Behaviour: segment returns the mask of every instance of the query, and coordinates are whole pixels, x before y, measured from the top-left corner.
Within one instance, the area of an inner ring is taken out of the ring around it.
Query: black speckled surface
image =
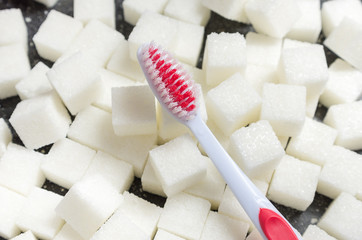
[[[29,51],[29,56],[32,68],[38,61],[42,61],[50,67],[52,63],[39,57],[31,40],[34,35],[50,10],[43,5],[31,0],[0,0],[0,9],[11,8],[20,8],[25,18],[28,29]],[[304,212],[299,211],[276,204],[277,208],[281,211],[296,229],[303,233],[310,223],[316,223],[325,211],[332,200],[319,194],[316,194],[314,201],[310,207]],[[243,34],[254,30],[251,26],[227,20],[213,12],[210,21],[206,27],[204,41],[208,33],[215,32],[239,32]],[[136,178],[131,187],[130,191],[143,198],[160,206],[163,206],[165,202],[164,198],[142,191],[140,179]],[[116,17],[116,28],[127,38],[132,30],[133,26],[125,22],[123,18],[123,12],[121,6],[122,0],[115,0],[117,8]],[[0,100],[0,117],[8,120],[16,105],[21,100],[17,97],[13,97],[4,100]],[[71,16],[73,15],[73,0],[60,0],[53,8]],[[43,188],[56,192],[62,195],[66,194],[67,190],[48,181],[46,181]],[[319,106],[316,114],[316,118],[322,120],[327,110],[324,106]],[[329,64],[335,60],[336,56],[327,49],[325,49],[328,63]],[[13,132],[14,138],[13,143],[22,144],[14,131]],[[39,150],[45,153],[50,149],[50,145]],[[201,52],[198,66],[201,66],[202,59],[201,57],[203,54]],[[323,37],[321,34],[319,42],[323,41]],[[0,240],[4,240],[1,236]]]

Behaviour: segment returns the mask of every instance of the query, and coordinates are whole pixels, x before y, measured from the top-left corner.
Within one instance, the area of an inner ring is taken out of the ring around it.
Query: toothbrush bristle
[[[196,114],[198,105],[197,101],[199,90],[190,76],[177,61],[177,60],[173,58],[169,52],[156,45],[154,42],[142,46],[139,52],[141,55],[141,63],[148,75],[147,79],[150,85],[152,84],[157,93],[159,98],[174,116],[182,120],[190,120],[194,118]]]

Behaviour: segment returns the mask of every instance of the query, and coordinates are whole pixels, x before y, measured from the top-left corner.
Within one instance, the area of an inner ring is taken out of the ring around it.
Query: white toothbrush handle
[[[285,239],[292,240],[297,239],[301,240],[302,239],[300,235],[285,219],[274,206],[260,191],[240,169],[220,144],[204,122],[202,120],[198,114],[194,119],[190,120],[185,123],[194,134],[207,154],[219,171],[239,202],[246,212],[264,239],[268,240]],[[278,236],[272,234],[273,229],[278,231]],[[297,235],[293,238],[292,232]]]

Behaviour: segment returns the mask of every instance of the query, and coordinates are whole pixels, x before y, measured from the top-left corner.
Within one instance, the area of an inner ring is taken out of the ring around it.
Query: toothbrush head
[[[195,118],[198,108],[198,95],[200,91],[198,87],[191,78],[191,77],[179,62],[167,51],[153,42],[142,45],[138,50],[138,60],[149,84],[153,92],[159,101],[174,117],[180,121],[187,121]]]

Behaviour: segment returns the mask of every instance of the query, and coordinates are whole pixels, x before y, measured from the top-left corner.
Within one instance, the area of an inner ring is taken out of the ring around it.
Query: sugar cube
[[[89,166],[93,158],[96,153],[95,150],[91,149],[90,148],[73,141],[67,138],[63,138],[55,143],[54,144],[47,155],[45,160],[41,167],[47,179],[59,185],[68,189],[72,187],[76,182],[80,180],[85,173]]]
[[[69,224],[65,223],[61,229],[56,235],[53,239],[54,240],[83,240],[83,239],[76,231],[71,228]]]
[[[27,148],[33,149],[37,149],[46,145],[56,142],[56,141],[65,137],[69,128],[69,125],[71,121],[69,114],[58,96],[53,92],[22,101],[18,103],[9,120],[22,141]]]
[[[362,72],[356,69],[346,62],[341,59],[337,58],[330,66],[328,70],[329,72],[329,78],[325,88],[321,96],[320,97],[320,101],[324,106],[329,107],[333,105],[339,104],[348,103],[355,101],[361,96],[362,92]]]
[[[67,15],[55,10],[51,10],[47,16],[45,20],[40,26],[37,32],[33,37],[33,41],[37,50],[38,54],[43,58],[54,62],[61,56],[83,28],[83,24],[79,21]]]
[[[317,192],[318,192],[333,199],[337,197],[341,192],[346,192],[354,195],[362,189],[361,185],[362,179],[362,155],[352,151],[339,146],[331,146],[327,151],[327,155],[326,160],[320,174],[318,184]]]
[[[147,158],[148,152],[156,143],[156,135],[126,136],[122,137],[115,135],[112,125],[112,117],[110,113],[95,107],[90,106],[78,114],[72,124],[68,132],[68,137],[73,140],[80,142],[80,143],[97,150],[101,150],[129,163],[133,165],[136,177],[141,177]]]
[[[173,51],[177,42],[178,32],[178,21],[169,17],[153,12],[144,12],[141,16],[136,25],[133,29],[128,39],[130,57],[133,61],[137,61],[137,52],[139,47],[143,44],[149,42],[154,41],[161,46],[169,51]]]
[[[25,197],[7,188],[0,186],[0,203],[2,207],[0,209],[0,214],[2,217],[0,220],[0,237],[9,239],[16,236],[20,233],[20,229],[16,226],[15,222],[22,207],[25,202]]]
[[[327,1],[322,3],[321,13],[322,19],[322,29],[325,36],[328,37],[333,30],[338,26],[345,17],[350,17],[358,21],[362,21],[362,5],[360,1],[356,0],[345,1],[343,0],[334,0],[332,1]]]
[[[167,197],[163,190],[161,183],[157,177],[153,169],[150,161],[147,161],[144,171],[141,178],[142,189],[150,193],[158,195],[163,197]]]
[[[30,230],[27,231],[13,238],[10,239],[12,240],[37,240],[33,234]]]
[[[333,128],[323,123],[313,119],[307,117],[300,133],[296,136],[292,137],[290,141],[286,150],[286,153],[302,160],[311,162],[318,165],[323,166],[326,159],[326,155],[327,154],[323,153],[328,151],[327,147],[332,146],[337,136],[337,131]]]
[[[165,144],[152,149],[149,153],[149,160],[157,177],[161,182],[163,190],[167,196],[171,196],[187,188],[201,180],[206,176],[206,171],[207,167],[205,159],[199,151],[195,142],[190,135],[186,134],[169,141]]]
[[[120,212],[130,219],[130,221],[134,223],[152,240],[157,230],[157,224],[159,220],[160,216],[162,212],[162,208],[159,207],[143,199],[138,197],[132,193],[124,192],[123,197],[124,195],[124,200],[121,204],[117,210],[117,212]]]
[[[328,234],[323,230],[316,225],[309,225],[303,235],[303,239],[306,240],[336,240],[336,239]]]
[[[301,17],[297,21],[292,27],[286,35],[287,38],[314,43],[317,42],[320,33],[322,29],[322,24],[320,8],[320,1],[297,0],[297,4],[301,13]]]
[[[210,209],[210,203],[206,200],[196,197],[190,195],[185,193],[180,193],[171,197],[167,198],[165,205],[158,224],[158,228],[169,232],[179,236],[186,239],[195,240],[200,238],[206,220]]]
[[[260,109],[262,101],[259,95],[247,81],[243,77],[240,73],[236,73],[216,87],[210,90],[207,94],[206,102],[210,118],[212,118],[218,127],[227,135],[229,135],[239,128],[257,120],[259,117]]]
[[[362,234],[362,228],[360,227],[362,223],[362,202],[356,199],[351,195],[347,193],[341,193],[332,203],[319,221],[318,226],[332,236],[338,239],[345,240],[358,240]]]
[[[133,25],[137,25],[136,24],[143,13],[148,11],[150,12],[154,12],[162,14],[166,5],[168,1],[166,0],[124,0],[122,4],[124,10],[124,14],[125,20],[129,23]]]
[[[34,187],[40,187],[45,181],[45,177],[41,170],[41,165],[43,161],[44,155],[40,153],[30,150],[22,146],[13,143],[9,143],[6,151],[2,157],[0,163],[0,185],[8,188],[16,192],[25,196],[30,194]]]
[[[0,159],[5,152],[8,145],[11,141],[12,139],[12,135],[9,127],[3,118],[0,118]]]
[[[73,185],[64,197],[62,201],[58,204],[55,210],[56,214],[62,218],[84,239],[89,239],[106,220],[110,217],[120,204],[123,198],[113,186],[101,176],[98,175],[93,177],[82,180]]]
[[[303,126],[305,120],[306,104],[306,88],[303,86],[291,85],[283,84],[265,83],[263,87],[262,97],[263,101],[261,108],[260,119],[268,120],[277,136],[294,136],[298,134]]]
[[[289,155],[285,155],[275,170],[268,192],[268,198],[275,202],[304,212],[312,202],[317,188],[319,174],[320,174],[321,167],[317,165],[297,159]]]
[[[362,51],[356,51],[356,49],[362,48],[362,42],[358,40],[362,38],[362,16],[360,22],[346,16],[342,21],[331,33],[325,40],[323,44],[336,54],[343,59],[353,66],[362,71]]]
[[[228,239],[233,240],[240,239],[244,239],[248,233],[249,225],[248,223],[243,222],[239,220],[233,219],[225,215],[220,214],[216,212],[210,211],[206,220],[202,233],[200,240],[207,240]]]
[[[251,124],[247,127],[244,127],[236,131],[231,135],[230,140],[229,153],[234,160],[250,178],[262,178],[274,171],[274,169],[279,163],[284,154],[284,150],[268,121],[264,120],[259,121]],[[263,152],[259,150],[263,148]]]
[[[245,5],[246,14],[251,23],[257,32],[266,34],[267,35],[278,38],[283,38],[289,31],[296,22],[297,22],[301,15],[299,8],[295,0],[277,0],[273,1],[263,0],[249,0]]]
[[[143,82],[145,78],[145,77],[141,68],[138,62],[133,61],[130,57],[129,52],[129,45],[128,41],[124,40],[122,40],[119,44],[118,46],[113,53],[107,65],[107,69],[111,71],[127,77],[134,80],[139,82]]]
[[[158,229],[158,230],[154,238],[154,240],[185,240],[185,239],[173,234],[168,232],[161,229]]]
[[[31,70],[27,76],[26,76],[18,82],[15,86],[17,92],[19,96],[22,100],[30,98],[44,94],[49,92],[53,89],[46,75],[46,73],[49,71],[49,67],[44,64],[43,62],[38,62]]]
[[[356,102],[334,105],[329,108],[325,117],[323,121],[326,124],[337,129],[338,133],[337,138],[335,144],[345,147],[352,150],[357,150],[362,149],[362,100]]]
[[[103,176],[107,180],[121,193],[129,189],[132,183],[134,178],[134,174],[132,165],[126,162],[116,158],[108,154],[101,151],[98,151],[92,160],[90,164],[83,177],[83,179],[86,178],[91,177],[98,174]]]
[[[21,44],[27,52],[28,46],[28,34],[27,29],[21,9],[15,8],[10,9],[2,9],[0,12],[0,46],[2,46],[17,43]],[[16,29],[16,31],[13,30]]]
[[[50,191],[36,187],[34,188],[26,199],[24,204],[20,212],[16,221],[16,225],[24,232],[30,230],[37,238],[47,240],[53,239],[54,237],[64,224],[64,220],[59,216],[54,211],[56,207],[63,198],[62,196]]]
[[[202,0],[169,0],[164,10],[164,14],[167,16],[177,19],[181,21],[199,25],[204,26],[206,25],[210,17],[211,13],[211,11],[202,4]]]
[[[207,36],[206,43],[203,60],[203,68],[206,72],[206,83],[211,86],[214,87],[237,72],[244,73],[246,66],[247,61],[246,58],[246,42],[244,36],[239,33],[225,33],[223,32],[218,34],[216,33],[212,33]]]
[[[74,14],[74,18],[82,22],[86,25],[90,20],[96,19],[101,21],[106,24],[112,28],[115,28],[115,2],[112,0],[74,0],[73,8]]]
[[[0,46],[0,99],[3,99],[17,95],[16,91],[15,86],[22,78],[26,77],[30,70],[30,65],[27,53],[22,44],[17,43],[9,45]]]
[[[237,1],[239,0],[229,0],[225,1],[219,0],[202,0],[202,4],[206,7],[227,19],[231,20],[245,23],[249,23],[249,21],[246,15],[245,9],[245,5],[247,1],[245,0]]]
[[[123,136],[156,134],[157,132],[156,109],[154,96],[148,85],[141,85],[137,86],[125,86],[116,88],[112,88],[112,124],[116,135]]]

